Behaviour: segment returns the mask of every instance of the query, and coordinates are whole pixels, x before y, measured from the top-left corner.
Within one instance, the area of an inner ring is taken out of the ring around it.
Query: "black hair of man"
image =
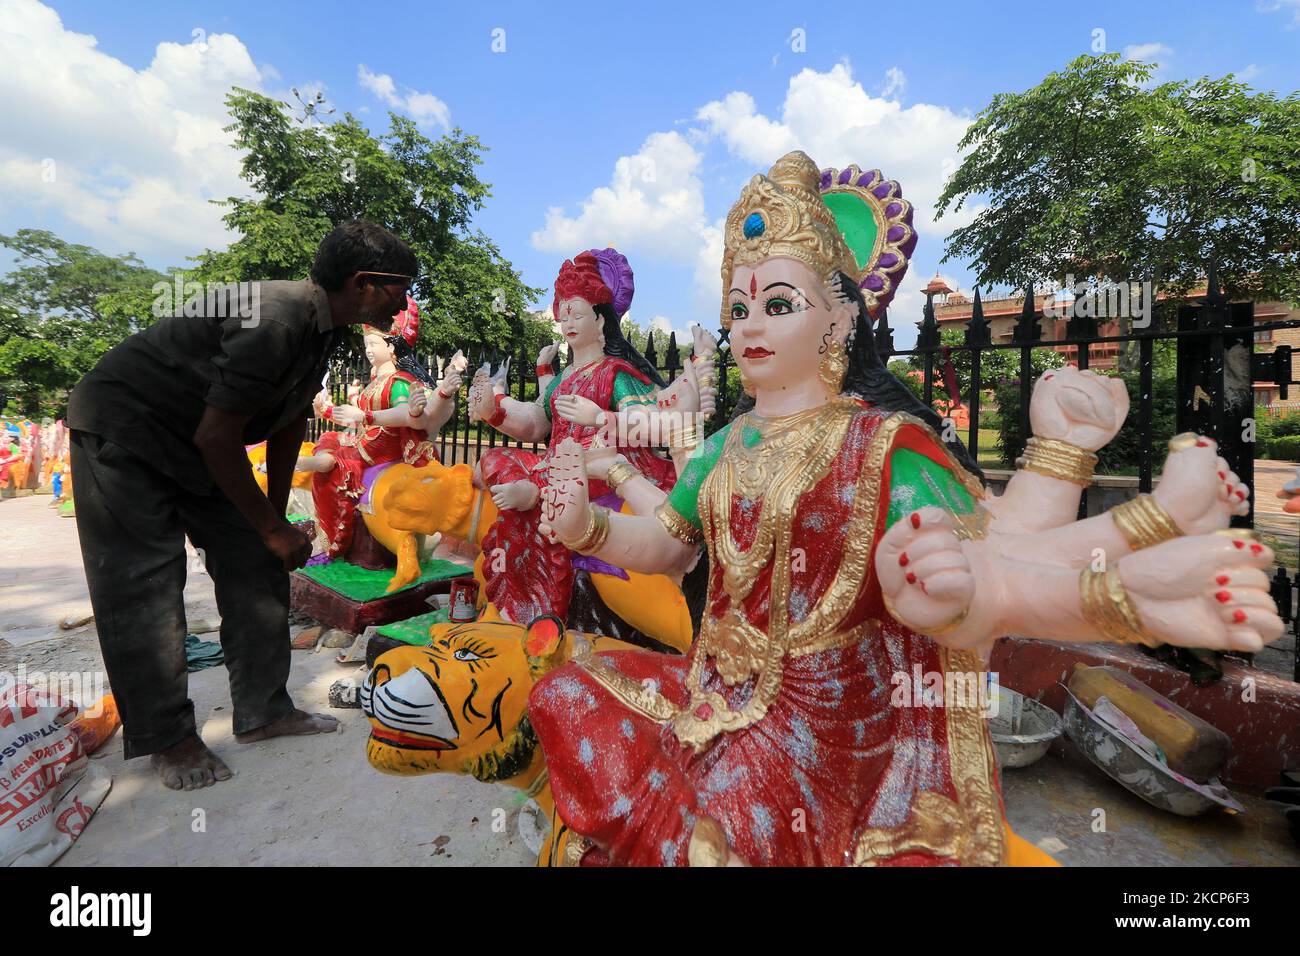
[[[328,291],[337,291],[342,289],[347,279],[357,272],[375,272],[414,276],[418,274],[418,261],[416,255],[406,243],[381,226],[366,221],[354,221],[339,225],[324,238],[318,248],[310,274],[316,284]]]

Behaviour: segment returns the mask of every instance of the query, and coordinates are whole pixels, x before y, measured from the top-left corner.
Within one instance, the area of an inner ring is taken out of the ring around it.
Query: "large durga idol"
[[[873,348],[870,316],[890,299],[914,245],[910,208],[894,183],[856,169],[820,171],[805,154],[795,151],[749,182],[725,222],[722,320],[753,405],[702,445],[654,516],[620,514],[591,503],[582,447],[567,439],[552,449],[540,531],[579,553],[642,572],[681,573],[708,551],[708,596],[701,632],[686,657],[630,650],[585,653],[540,677],[529,698],[528,716],[545,755],[554,807],[587,865],[983,865],[1046,862],[1005,825],[995,759],[980,705],[952,699],[891,705],[894,674],[983,677],[982,647],[1004,633],[1054,640],[1159,643],[1254,651],[1283,631],[1266,588],[1270,549],[1223,530],[1245,494],[1206,438],[1178,438],[1157,490],[1088,520],[1055,527],[1013,518],[1033,508],[1033,479],[1082,486],[1096,457],[1061,438],[1038,437],[1025,454],[1019,502],[986,498],[976,468],[959,444],[945,445],[935,433],[936,419],[884,368]],[[1086,391],[1097,378],[1068,369],[1066,388]]]

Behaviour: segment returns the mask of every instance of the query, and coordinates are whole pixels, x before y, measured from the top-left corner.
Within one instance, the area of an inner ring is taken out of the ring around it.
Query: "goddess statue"
[[[438,459],[429,435],[438,431],[454,411],[455,393],[461,387],[460,367],[449,361],[443,380],[436,384],[416,358],[413,349],[419,326],[419,308],[413,299],[408,296],[406,309],[398,315],[389,333],[364,326],[365,353],[372,366],[370,384],[348,394],[356,404],[330,405],[323,389],[314,405],[318,418],[356,428],[360,431],[326,431],[317,443],[313,454],[298,458],[296,470],[312,472],[312,493],[318,527],[326,540],[329,559],[346,554],[355,529],[355,507],[376,469],[400,461],[417,467]],[[435,388],[432,398],[427,393],[424,384]]]
[[[538,357],[539,398],[534,402],[517,401],[493,386],[484,370],[474,377],[469,398],[471,416],[522,442],[549,442],[542,455],[519,448],[496,448],[484,454],[478,466],[480,483],[489,488],[500,515],[482,542],[483,554],[500,556],[483,564],[487,600],[507,620],[526,623],[544,612],[568,621],[576,570],[628,577],[622,568],[578,554],[536,533],[553,451],[562,440],[573,438],[600,466],[593,466],[590,497],[620,508],[619,488],[633,479],[645,478],[648,487],[665,493],[677,477],[673,461],[656,455],[650,445],[694,446],[700,441],[697,416],[711,412],[714,399],[711,340],[697,336],[696,352],[682,376],[670,388],[647,360],[633,349],[620,328],[634,295],[634,276],[626,257],[612,248],[584,251],[563,264],[555,284],[553,312],[573,360],[558,376],[550,368],[556,347],[546,346]]]
[[[856,168],[820,171],[803,152],[793,152],[747,184],[725,222],[721,319],[753,405],[702,444],[653,516],[614,513],[590,502],[583,449],[567,438],[552,450],[540,532],[583,554],[639,571],[683,572],[707,553],[708,597],[700,634],[686,657],[631,650],[583,653],[540,678],[529,698],[529,717],[544,751],[556,810],[565,825],[585,841],[583,865],[989,865],[1051,862],[1005,825],[996,763],[981,704],[987,645],[1006,633],[1052,640],[1158,643],[1254,651],[1283,632],[1267,589],[1268,547],[1223,531],[1247,494],[1206,438],[1178,436],[1157,490],[1095,517],[1053,528],[1027,518],[1037,478],[1082,485],[1096,456],[1060,438],[1039,437],[1027,450],[1017,491],[992,500],[961,443],[940,440],[937,417],[888,372],[874,350],[870,317],[890,300],[915,245],[911,208],[894,182]],[[938,677],[939,696],[892,693],[916,673]]]

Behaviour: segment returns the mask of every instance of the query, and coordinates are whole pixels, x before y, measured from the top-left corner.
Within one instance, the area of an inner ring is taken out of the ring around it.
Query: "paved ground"
[[[415,778],[388,777],[371,770],[364,760],[365,723],[358,710],[332,711],[344,722],[341,734],[240,745],[233,741],[225,669],[213,668],[189,675],[201,735],[237,772],[233,780],[194,794],[162,789],[145,761],[124,762],[119,733],[94,758],[113,775],[114,785],[102,808],[61,863],[69,865],[428,864],[528,865],[535,859],[517,830],[520,795],[511,789],[444,775]],[[1038,764],[1004,774],[1007,819],[1018,832],[1068,865],[1141,864],[1168,865],[1295,865],[1300,862],[1278,810],[1240,793],[1248,814],[1184,820],[1155,810],[1068,754],[1066,744]],[[0,672],[21,665],[40,670],[99,670],[102,666],[93,625],[66,632],[57,627],[61,619],[90,613],[72,519],[60,519],[45,496],[0,501]],[[289,688],[300,706],[324,711],[329,684],[355,670],[335,663],[330,652],[295,652]],[[217,621],[210,580],[199,571],[193,575],[185,593],[191,621]],[[1105,831],[1094,831],[1098,808],[1106,811]],[[493,831],[494,819],[505,821],[502,832]]]

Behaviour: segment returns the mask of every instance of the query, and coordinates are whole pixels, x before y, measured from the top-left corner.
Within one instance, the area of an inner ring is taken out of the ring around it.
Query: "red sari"
[[[312,491],[317,520],[329,543],[328,554],[332,558],[345,554],[351,543],[355,525],[355,504],[364,492],[363,474],[371,467],[398,461],[421,466],[437,460],[437,453],[425,430],[415,428],[373,425],[364,428],[360,435],[341,431],[326,431],[316,445],[316,452],[328,451],[335,459],[335,467],[328,472],[313,474]],[[396,384],[405,383],[408,389],[418,381],[407,372],[396,371],[370,382],[358,398],[357,405],[361,410],[373,412],[393,408],[392,394]]]
[[[553,613],[562,620],[567,617],[573,578],[573,555],[563,545],[546,541],[538,531],[541,514],[539,503],[529,510],[503,510],[482,542],[487,599],[508,619],[524,625],[540,614]],[[545,487],[550,450],[570,436],[588,448],[600,429],[571,423],[555,411],[555,400],[562,395],[581,395],[607,410],[615,410],[614,388],[617,375],[625,372],[647,387],[653,386],[649,378],[625,360],[608,356],[562,378],[548,398],[552,430],[545,455],[516,448],[494,449],[484,453],[479,466],[486,486],[521,480],[531,481],[541,492]],[[677,475],[672,462],[659,457],[647,448],[619,446],[618,450],[652,482],[667,492]],[[593,501],[612,494],[605,482],[592,477],[588,493]]]
[[[932,431],[907,415],[890,416],[843,399],[805,426],[818,434],[791,446],[805,461],[760,460],[746,475],[737,427],[699,493],[700,516],[711,561],[708,606],[700,637],[685,658],[640,651],[607,652],[571,662],[540,679],[530,697],[529,714],[545,753],[556,807],[567,826],[593,843],[584,864],[684,865],[694,824],[703,815],[720,822],[735,853],[754,865],[989,864],[1005,860],[1005,844],[996,766],[981,709],[967,706],[897,706],[898,675],[982,673],[983,667],[971,652],[950,651],[898,624],[885,609],[874,571],[874,549],[888,514],[889,452],[902,446],[956,469]],[[802,468],[795,492],[782,502],[781,483]]]

